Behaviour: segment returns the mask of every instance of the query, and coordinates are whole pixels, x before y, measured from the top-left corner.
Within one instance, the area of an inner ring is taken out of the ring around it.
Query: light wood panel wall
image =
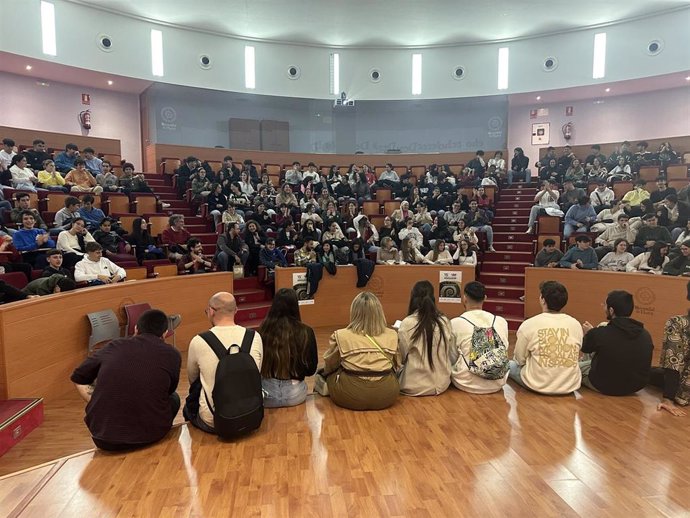
[[[233,157],[234,161],[242,161],[248,158],[259,164],[277,164],[281,165],[290,164],[295,160],[300,161],[303,165],[312,161],[320,166],[359,164],[366,163],[372,167],[385,165],[388,161],[395,166],[428,165],[433,163],[440,164],[465,164],[475,156],[475,152],[424,154],[384,154],[374,155],[297,153],[236,149],[225,149],[163,144],[151,144],[146,146],[146,172],[157,172],[162,158],[182,158],[191,155],[204,160],[222,160],[224,156],[229,155]],[[486,160],[492,157],[496,150],[484,150]],[[503,157],[507,157],[505,149]]]
[[[630,152],[636,153],[636,145],[638,141],[645,140],[649,144],[648,151],[652,152],[656,152],[662,142],[669,141],[676,152],[682,157],[683,153],[690,151],[690,136],[682,136],[678,137],[674,137],[653,139],[649,139],[630,140]],[[604,143],[598,142],[594,142],[584,145],[572,145],[572,152],[583,161],[590,153],[591,144],[599,144],[601,147],[601,152],[607,156],[613,153],[614,149],[622,143],[622,141]],[[542,158],[546,155],[547,147],[539,149],[539,157]],[[560,151],[564,148],[560,145],[557,149],[557,155],[560,155]]]
[[[15,142],[17,146],[24,145],[31,146],[33,141],[38,138],[44,140],[48,148],[63,149],[67,143],[73,143],[77,145],[81,151],[85,147],[92,147],[98,153],[118,155],[121,156],[121,144],[119,140],[63,133],[49,132],[47,131],[0,126],[0,138],[12,138]]]
[[[672,316],[685,313],[690,304],[686,299],[686,287],[689,279],[681,277],[659,276],[651,274],[540,268],[527,268],[525,279],[525,319],[542,312],[539,303],[539,285],[542,281],[555,280],[566,286],[569,296],[569,301],[564,311],[581,322],[588,321],[595,326],[606,319],[603,305],[609,292],[613,290],[626,290],[634,295],[635,308],[632,318],[641,321],[652,336],[655,346],[655,357],[658,357],[665,322]]]
[[[300,309],[302,320],[311,327],[342,326],[349,324],[350,305],[355,296],[362,291],[370,291],[380,299],[389,325],[406,317],[412,287],[417,281],[428,280],[433,284],[437,298],[439,291],[439,271],[462,271],[462,285],[475,279],[475,268],[467,266],[407,265],[377,265],[371,278],[365,288],[356,288],[357,278],[356,266],[339,266],[335,276],[331,276],[325,270],[314,298],[314,304],[302,305]],[[305,273],[305,268],[277,268],[275,277],[276,289],[293,287],[293,273]],[[463,304],[442,303],[438,306],[450,318],[457,316],[465,310]]]
[[[70,373],[86,356],[90,327],[86,314],[111,308],[118,316],[123,326],[126,322],[123,307],[128,304],[148,302],[152,307],[182,316],[182,322],[176,331],[176,344],[179,349],[186,350],[191,337],[209,327],[204,311],[211,296],[218,291],[232,291],[233,278],[230,272],[200,275],[184,276],[138,281],[131,281],[111,286],[94,287],[0,306],[0,399],[19,397],[42,397],[48,399],[58,397],[71,389]]]

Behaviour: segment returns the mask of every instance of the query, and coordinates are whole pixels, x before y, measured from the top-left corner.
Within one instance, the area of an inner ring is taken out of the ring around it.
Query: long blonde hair
[[[386,318],[381,304],[378,298],[371,292],[365,291],[360,293],[353,299],[350,310],[350,323],[346,328],[354,333],[364,335],[378,336],[383,334],[387,327]]]

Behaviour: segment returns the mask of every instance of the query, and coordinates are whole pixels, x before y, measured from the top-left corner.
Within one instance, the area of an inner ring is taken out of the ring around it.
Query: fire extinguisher
[[[89,130],[91,129],[91,115],[90,110],[85,110],[81,112],[80,112],[78,117],[81,125],[84,129]]]
[[[562,128],[562,132],[565,140],[567,141],[571,139],[573,133],[574,127],[572,122],[567,122],[569,123],[564,124]]]

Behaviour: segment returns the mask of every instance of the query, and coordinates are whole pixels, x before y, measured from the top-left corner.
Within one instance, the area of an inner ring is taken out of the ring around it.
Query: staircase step
[[[524,274],[524,269],[527,267],[532,265],[532,263],[520,263],[504,262],[499,260],[495,261],[486,260],[481,263],[481,273],[511,273]]]
[[[497,241],[494,237],[494,248],[499,252],[525,252],[532,253],[533,251],[534,244],[530,242],[522,242],[513,240],[509,241]]]
[[[522,323],[524,321],[524,317],[520,317],[508,315],[507,315],[503,318],[505,318],[508,324],[509,331],[517,331],[519,327]]]
[[[510,224],[492,223],[492,228],[494,232],[515,233],[524,233],[527,228],[527,222],[526,219],[524,223]]]
[[[523,208],[504,208],[494,214],[500,216],[523,217],[526,225],[528,220],[531,208],[531,206]]]
[[[253,329],[256,331],[258,330],[264,319],[265,318],[261,318],[257,319],[247,320],[242,322],[242,326],[248,329]],[[510,321],[509,323],[509,330],[510,328]]]
[[[524,314],[524,304],[521,300],[499,299],[495,299],[487,298],[484,303],[483,309],[492,313],[503,316],[509,315],[517,317],[522,317]]]
[[[494,241],[499,241],[528,242],[533,243],[534,239],[534,235],[525,234],[524,232],[508,232],[498,231],[494,230]]]
[[[525,208],[531,208],[534,204],[534,200],[525,200],[521,201],[511,200],[503,200],[498,202],[495,207],[497,211],[502,209]]]
[[[238,324],[250,320],[263,319],[267,314],[271,306],[271,301],[265,301],[263,302],[243,304],[239,306],[235,315],[235,320]]]
[[[262,289],[259,283],[257,277],[248,277],[246,278],[235,278],[233,284],[233,290],[249,290]]]
[[[507,262],[528,263],[532,263],[535,255],[531,252],[521,252],[517,251],[513,252],[498,251],[496,252],[485,252],[483,260],[492,262],[496,261]]]
[[[262,289],[256,288],[258,289],[238,289],[234,290],[234,295],[238,305],[242,305],[247,303],[251,303],[266,302],[266,291]]]
[[[516,300],[524,294],[524,287],[522,286],[501,285],[485,284],[486,295],[488,298],[504,300],[506,299],[511,300]]]
[[[508,216],[510,215],[502,216],[496,215],[492,221],[492,226],[500,224],[506,225],[507,224],[515,224],[522,225],[526,227],[528,219],[520,216]]]
[[[485,284],[497,285],[516,286],[524,287],[524,273],[518,273],[510,272],[506,273],[485,271],[482,269],[480,276],[481,282]]]
[[[521,194],[511,194],[507,195],[503,193],[500,200],[496,204],[497,207],[502,206],[502,204],[506,204],[512,202],[529,202],[534,204],[534,200],[535,194],[522,192]]]

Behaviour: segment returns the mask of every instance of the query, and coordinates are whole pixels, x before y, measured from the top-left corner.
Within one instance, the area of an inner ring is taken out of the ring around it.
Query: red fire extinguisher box
[[[0,457],[8,451],[25,437],[33,430],[42,424],[44,417],[43,398],[30,398],[26,399],[16,399],[0,401]]]

